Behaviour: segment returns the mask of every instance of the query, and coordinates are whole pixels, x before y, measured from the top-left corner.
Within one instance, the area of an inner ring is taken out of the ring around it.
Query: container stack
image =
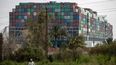
[[[92,40],[95,41],[98,39],[96,37],[97,25],[96,21],[97,17],[97,12],[93,11],[92,14],[91,21],[93,22],[92,25]]]
[[[106,29],[105,33],[106,35],[105,34],[107,40],[107,38],[112,38],[113,34],[112,33],[112,28],[113,28],[111,24],[110,23],[106,23],[106,28],[104,29]]]
[[[104,35],[105,31],[105,21],[104,16],[99,16],[99,37],[101,40],[105,40],[104,37],[105,33]]]
[[[92,10],[88,8],[81,8],[80,12],[81,11],[82,12],[78,14],[80,14],[80,23],[79,21],[80,25],[79,23],[80,31],[79,33],[84,35],[86,40],[90,40],[91,37],[93,37],[92,34],[93,36],[92,32],[92,28],[94,27],[92,27],[94,23],[92,16],[92,12],[91,14]],[[89,37],[88,38],[88,36],[89,36]]]
[[[49,16],[53,16],[54,18],[54,20],[49,23],[48,28],[53,28],[53,27],[57,25],[63,28],[64,30],[65,28],[65,30],[70,37],[72,37],[76,35],[77,33],[78,35],[78,31],[79,27],[78,28],[79,22],[79,15],[77,10],[76,12],[76,8],[78,8],[76,4],[75,6],[75,3],[67,3],[69,2],[65,3],[61,3],[51,2],[47,4],[48,14]],[[63,36],[59,37],[57,40],[53,40],[55,43],[56,41],[57,46],[62,45],[60,44],[67,41],[67,38],[65,36],[61,37]],[[50,30],[52,29],[48,29]]]
[[[83,8],[79,7],[76,3],[64,2],[59,3],[55,2],[50,2],[46,3],[21,3],[18,5],[16,5],[16,8],[11,11],[9,15],[10,15],[10,23],[9,34],[15,37],[17,37],[17,39],[24,39],[21,37],[22,33],[21,31],[27,28],[26,27],[26,26],[30,26],[29,24],[25,24],[27,20],[29,23],[29,21],[33,22],[37,21],[38,16],[36,15],[41,11],[47,11],[48,16],[52,18],[48,23],[48,34],[51,31],[54,26],[58,26],[67,32],[68,36],[68,37],[72,37],[76,35],[82,35],[84,36],[86,41],[88,40],[91,41],[103,41],[107,38],[112,38],[113,34],[112,33],[112,25],[108,23],[107,22],[107,21],[104,16],[99,16],[98,17],[97,12],[93,11],[89,8]],[[67,42],[68,38],[64,36],[60,36],[57,40],[52,39],[52,41],[56,44],[55,46],[59,47],[63,42]]]
[[[79,34],[83,34],[85,38],[85,40],[92,41],[102,41],[106,39],[105,37],[108,36],[109,35],[109,37],[107,37],[107,38],[111,37],[112,37],[113,34],[110,34],[111,33],[113,32],[109,32],[109,33],[108,35],[108,30],[112,31],[110,30],[112,30],[112,25],[111,27],[109,23],[109,26],[107,22],[106,24],[106,21],[105,16],[99,16],[98,17],[97,12],[90,10],[92,9],[86,8],[80,8],[80,14],[79,12],[80,17],[79,24]],[[106,33],[105,29],[107,29],[107,31]],[[107,35],[105,34],[107,33]]]
[[[81,34],[85,36],[87,36],[88,32],[87,34],[88,30],[87,31],[88,26],[87,17],[85,10],[83,8],[78,8],[80,9],[79,12],[80,10],[79,16],[80,16],[79,20],[80,18],[79,23],[79,34]]]
[[[10,36],[12,35],[17,41],[21,41],[24,39],[20,36],[22,36],[22,30],[26,29],[25,28],[25,22],[27,19],[31,19],[34,18],[34,15],[31,14],[35,14],[34,10],[36,10],[32,8],[34,7],[31,7],[31,4],[24,3],[20,3],[20,7],[18,4],[14,10],[13,8],[13,12],[10,12],[10,31],[9,29],[10,32],[8,33],[12,34]]]

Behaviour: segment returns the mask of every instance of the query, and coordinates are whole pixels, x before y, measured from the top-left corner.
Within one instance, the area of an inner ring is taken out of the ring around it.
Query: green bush
[[[79,57],[80,58],[75,61],[79,64],[84,63],[89,63],[90,61],[90,57],[87,55],[82,55]]]
[[[116,65],[116,56],[112,56],[109,62],[107,63],[110,65]]]
[[[107,63],[110,59],[110,57],[106,55],[97,55],[93,58],[95,58],[97,63],[101,65],[102,63],[102,65]]]
[[[45,57],[45,56],[42,50],[41,49],[37,49],[27,48],[23,48],[25,49],[21,49],[15,53],[17,54],[13,55],[15,56],[15,59],[13,60],[22,61],[27,61],[31,58],[33,58],[35,61],[39,61],[44,59]]]
[[[113,44],[106,44],[99,46],[91,48],[90,53],[91,54],[98,54],[99,55],[100,54],[112,56],[116,56],[116,51],[115,53],[116,47],[116,43],[111,43]]]
[[[72,52],[68,50],[60,50],[58,54],[52,55],[55,57],[53,57],[55,61],[64,61],[62,62],[72,61]]]
[[[18,64],[14,61],[8,60],[6,60],[2,62],[1,61],[0,65],[16,65]]]
[[[51,62],[45,63],[44,64],[40,62],[36,63],[36,65],[77,65],[77,63],[75,62],[70,62],[72,61],[68,62],[55,62],[49,63]]]
[[[90,55],[92,56],[86,55],[82,55],[79,57],[80,58],[76,60],[78,61],[71,61],[73,60],[62,62],[63,61],[59,61],[49,62],[48,60],[44,60],[37,62],[34,63],[37,65],[116,65],[116,56],[112,56],[109,60],[109,57],[105,55]],[[7,60],[6,60],[2,62],[1,61],[0,65],[27,65],[28,62],[18,62]]]

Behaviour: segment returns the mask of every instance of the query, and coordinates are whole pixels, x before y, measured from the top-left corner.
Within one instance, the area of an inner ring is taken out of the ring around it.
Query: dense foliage
[[[116,57],[115,56],[109,57],[112,59],[108,60],[109,58],[107,56],[103,55],[96,55],[90,56],[86,55],[82,56],[84,55],[80,56],[80,58],[75,61],[70,61],[72,60],[68,61],[63,62],[65,61],[55,61],[51,63],[51,62],[45,60],[43,61],[35,62],[36,65],[116,65]],[[1,61],[0,65],[27,65],[28,62],[27,61],[23,62],[19,62],[7,60],[2,62]]]
[[[93,54],[100,54],[112,56],[116,56],[116,42],[114,41],[110,41],[110,43],[108,39],[108,44],[106,43],[101,44],[103,45],[99,45],[95,47],[91,48],[90,53]]]

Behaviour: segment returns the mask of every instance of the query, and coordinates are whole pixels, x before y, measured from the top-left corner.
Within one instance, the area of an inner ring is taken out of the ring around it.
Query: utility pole
[[[46,54],[46,58],[48,55],[48,22],[46,21],[48,21],[47,8],[46,6],[45,9],[46,17],[45,21],[46,31],[45,39],[46,39],[45,44]]]
[[[3,35],[4,34],[0,33],[0,62],[3,58],[3,46],[2,48],[3,44]]]
[[[87,12],[87,42],[89,39],[89,14]]]

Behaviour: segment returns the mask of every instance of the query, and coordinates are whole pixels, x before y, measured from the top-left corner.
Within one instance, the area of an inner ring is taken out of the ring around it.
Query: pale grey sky
[[[74,2],[78,3],[80,7],[89,8],[90,8],[100,13],[97,14],[102,15],[107,15],[107,18],[108,22],[112,24],[113,26],[113,35],[116,40],[116,28],[115,30],[116,26],[116,21],[115,23],[116,19],[116,0],[0,0],[0,31],[6,26],[8,25],[9,21],[9,12],[11,12],[13,7],[14,9],[16,4],[17,6],[19,3],[20,2],[47,2],[51,1],[62,2]]]

